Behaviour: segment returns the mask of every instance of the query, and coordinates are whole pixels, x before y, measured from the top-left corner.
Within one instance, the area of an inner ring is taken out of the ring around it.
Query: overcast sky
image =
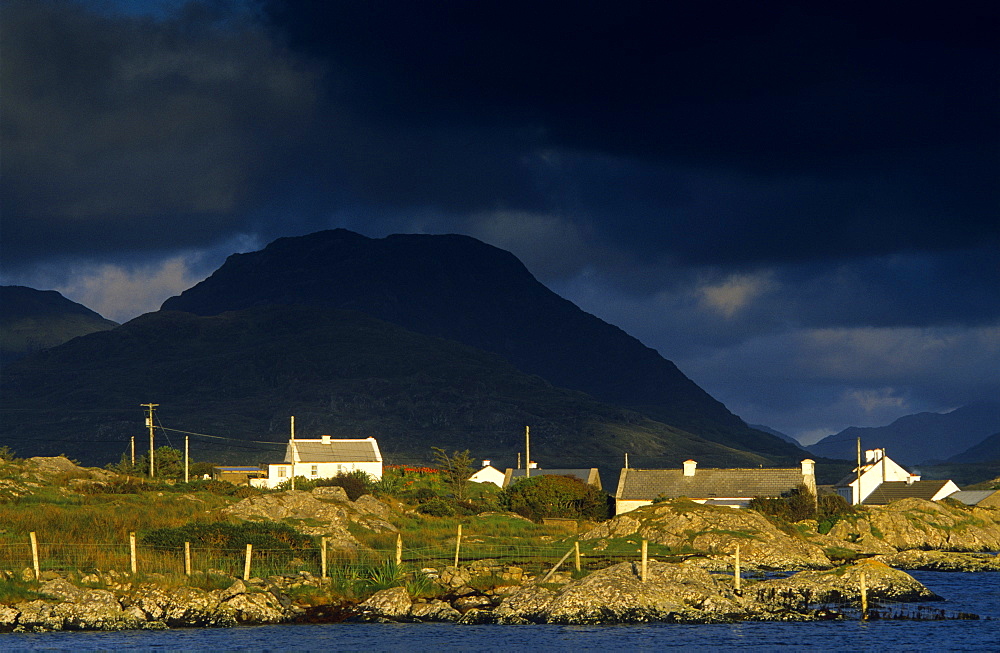
[[[1000,395],[1000,74],[995,3],[781,2],[699,2],[343,1],[10,0],[0,5],[2,283],[56,290],[120,322],[148,311],[211,273],[230,253],[260,248],[275,238],[342,226],[376,238],[393,233],[464,233],[511,251],[548,287],[655,348],[738,415],[809,441],[852,425],[872,427],[921,410],[941,411]]]

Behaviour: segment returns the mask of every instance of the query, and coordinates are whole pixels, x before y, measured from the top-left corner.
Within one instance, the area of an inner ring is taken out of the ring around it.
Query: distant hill
[[[802,451],[807,451],[804,446],[799,443],[795,438],[769,427],[765,425],[751,424],[750,428],[770,434],[783,440],[793,445]]]
[[[921,413],[902,417],[887,426],[866,428],[851,427],[807,447],[814,455],[832,458],[852,459],[856,458],[856,440],[860,436],[863,449],[885,448],[889,456],[901,463],[910,465],[945,460],[975,446],[992,434],[1000,431],[1000,402],[979,402],[962,407],[947,413]]]
[[[752,451],[771,458],[796,459],[800,451],[778,438],[752,429],[680,372],[675,365],[618,328],[588,314],[540,284],[514,255],[463,235],[396,235],[378,240],[340,229],[293,238],[280,238],[258,252],[232,255],[211,277],[165,302],[161,308],[208,316],[260,306],[287,304],[357,310],[419,333],[444,338],[497,354],[523,372],[538,375],[556,386],[582,391],[601,401],[636,410],[656,420],[732,448]]]
[[[949,463],[973,463],[1000,462],[1000,431],[988,437],[969,449],[948,459]]]
[[[118,325],[82,305],[66,298],[56,291],[43,291],[21,286],[0,286],[0,362],[9,362],[41,350],[61,344],[82,335],[113,328]]]
[[[148,446],[140,403],[159,403],[158,422],[174,431],[157,430],[158,443],[183,447],[184,431],[191,432],[192,454],[196,459],[235,463],[259,463],[280,460],[293,414],[298,437],[377,437],[388,462],[427,462],[431,446],[462,450],[512,466],[523,447],[524,425],[532,426],[532,457],[540,463],[568,467],[598,466],[615,475],[627,451],[633,465],[678,467],[688,457],[709,466],[768,465],[772,459],[726,447],[652,420],[634,411],[596,401],[584,393],[555,387],[537,376],[525,374],[495,355],[447,340],[418,334],[358,312],[316,308],[267,306],[208,317],[166,310],[144,315],[113,330],[82,337],[9,365],[0,381],[0,445],[10,445],[20,456],[65,454],[91,465],[115,461],[127,450],[129,437],[135,436],[140,452]]]

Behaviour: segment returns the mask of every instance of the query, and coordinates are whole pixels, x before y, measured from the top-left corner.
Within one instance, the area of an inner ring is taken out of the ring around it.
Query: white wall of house
[[[960,490],[959,488],[952,480],[948,480],[948,482],[933,496],[931,500],[936,501],[943,499]]]
[[[382,478],[382,462],[349,462],[339,463],[327,462],[311,463],[307,461],[295,463],[295,476],[312,480],[326,478],[331,478],[343,473],[350,473],[357,470],[364,471],[377,480]],[[268,464],[268,477],[264,479],[253,479],[251,484],[256,487],[272,489],[291,478],[293,466],[289,463]]]
[[[891,481],[908,481],[912,475],[905,469],[886,455],[884,449],[865,450],[865,459],[862,466],[870,465],[870,467],[862,472],[860,479],[860,495],[858,489],[858,479],[853,480],[845,487],[837,488],[837,493],[854,506],[861,503],[884,482]],[[915,476],[913,480],[919,480],[920,476]]]
[[[506,474],[489,465],[483,467],[473,474],[468,480],[472,482],[483,483],[492,483],[502,488]]]

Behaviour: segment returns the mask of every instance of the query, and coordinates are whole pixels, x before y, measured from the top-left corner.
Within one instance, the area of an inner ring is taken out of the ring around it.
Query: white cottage
[[[912,474],[886,455],[884,449],[873,449],[864,451],[864,460],[860,469],[860,477],[857,468],[836,485],[836,491],[852,505],[863,504],[882,484],[899,482],[910,485],[921,480],[920,476]]]
[[[492,466],[490,460],[482,460],[482,467],[471,476],[468,480],[472,482],[483,483],[492,483],[499,487],[503,487],[505,474]]]
[[[290,479],[294,472],[295,476],[310,479],[331,478],[342,473],[349,473],[357,470],[364,471],[376,479],[382,479],[382,457],[375,438],[371,437],[363,439],[334,439],[327,434],[318,439],[293,439],[287,443],[284,462],[268,465],[268,477],[263,479],[255,479],[251,482],[255,487],[273,488]]]

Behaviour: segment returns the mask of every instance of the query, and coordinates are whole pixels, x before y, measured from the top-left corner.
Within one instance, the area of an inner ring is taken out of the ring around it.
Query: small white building
[[[483,483],[492,483],[499,487],[503,487],[505,474],[492,466],[490,460],[483,460],[481,468],[471,476],[468,480],[472,482]]]
[[[862,504],[872,493],[884,483],[891,482],[903,482],[910,484],[920,480],[920,476],[912,474],[886,455],[884,449],[873,449],[864,451],[864,460],[860,469],[860,479],[857,468],[849,475],[836,484],[836,492],[852,505]]]
[[[299,439],[289,440],[283,463],[269,464],[267,478],[250,480],[253,486],[272,489],[291,478],[294,470],[294,476],[309,479],[331,478],[343,473],[350,473],[357,470],[363,471],[376,479],[382,479],[382,457],[375,438],[371,437],[363,439],[334,439],[327,434],[318,439]]]

